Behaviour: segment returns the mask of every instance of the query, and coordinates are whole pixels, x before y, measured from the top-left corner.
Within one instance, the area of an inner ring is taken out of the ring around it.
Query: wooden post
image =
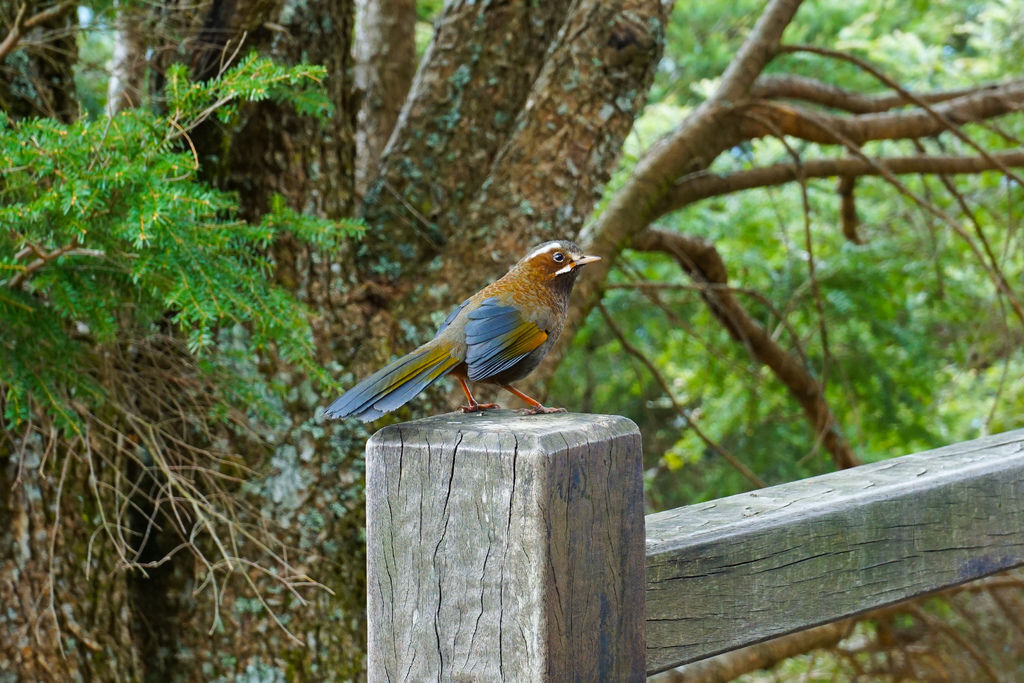
[[[510,411],[489,411],[483,414],[452,414],[385,427],[367,443],[368,680],[579,681],[642,680],[645,676],[645,557],[640,434],[630,420],[615,416],[571,414],[522,416]]]

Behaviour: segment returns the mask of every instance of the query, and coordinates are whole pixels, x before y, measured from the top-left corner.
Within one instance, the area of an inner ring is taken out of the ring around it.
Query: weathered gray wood
[[[1024,429],[818,477],[647,516],[647,671],[651,673],[968,581],[1024,563]]]
[[[622,417],[572,414],[521,416],[509,411],[490,411],[484,414],[448,415],[390,426],[377,433],[367,444],[368,670],[369,680],[571,681],[641,680],[644,675],[644,529],[640,435],[634,423]]]

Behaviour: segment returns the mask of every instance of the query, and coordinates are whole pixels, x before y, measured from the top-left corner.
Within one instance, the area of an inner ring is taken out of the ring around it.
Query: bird
[[[503,276],[464,301],[447,316],[432,339],[365,378],[340,396],[324,411],[328,418],[354,417],[364,422],[372,421],[401,407],[439,379],[450,374],[457,379],[469,403],[458,410],[469,413],[499,408],[499,404],[477,402],[467,382],[486,383],[501,387],[529,404],[524,413],[533,414],[564,412],[562,408],[548,407],[512,386],[535,369],[553,346],[562,330],[568,313],[570,295],[582,266],[601,260],[599,256],[587,255],[574,241],[554,240],[535,246]]]

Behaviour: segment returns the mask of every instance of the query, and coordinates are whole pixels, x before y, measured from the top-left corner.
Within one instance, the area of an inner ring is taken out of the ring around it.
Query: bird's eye
[[[556,263],[560,263],[564,261],[565,257],[563,253],[561,252],[555,252],[552,258]]]

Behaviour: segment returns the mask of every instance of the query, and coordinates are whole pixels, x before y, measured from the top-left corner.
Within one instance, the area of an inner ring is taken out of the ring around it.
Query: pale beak
[[[600,256],[586,255],[575,260],[570,261],[568,264],[554,273],[555,276],[562,275],[573,271],[577,268],[584,265],[601,260]]]

